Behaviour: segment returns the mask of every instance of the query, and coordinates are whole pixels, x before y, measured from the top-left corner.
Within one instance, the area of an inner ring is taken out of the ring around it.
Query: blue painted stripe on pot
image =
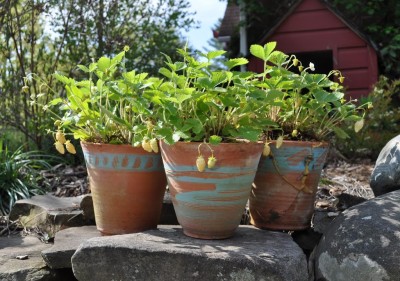
[[[303,161],[299,161],[296,165],[289,162],[289,157],[305,149],[304,147],[298,148],[291,148],[293,147],[282,148],[282,147],[278,149],[274,148],[271,149],[273,156],[274,154],[275,163],[278,167],[281,172],[289,171],[294,172],[292,171],[297,171],[302,172],[305,167],[305,157]],[[323,157],[326,152],[327,148],[314,148],[311,153],[311,147],[310,150],[310,155],[313,155],[313,159],[309,165],[310,171],[315,170],[322,169],[323,160],[319,165],[318,158]],[[270,171],[275,168],[274,162],[271,157],[261,157],[259,166],[258,170],[263,172]]]
[[[140,172],[153,171],[163,171],[163,165],[161,156],[157,154],[151,155],[137,155],[129,154],[107,153],[94,153],[84,152],[84,156],[86,164],[88,168],[92,168],[108,170],[129,171],[136,171]]]
[[[211,183],[211,184],[215,183],[217,187],[221,184],[227,184],[240,185],[251,182],[254,180],[255,174],[247,174],[243,175],[235,176],[228,178],[221,178],[223,179],[213,178],[194,177],[186,176],[173,176],[174,180],[179,181],[198,183]]]
[[[230,173],[228,174],[235,173],[245,173],[254,172],[257,170],[252,167],[215,167],[212,169],[208,169],[207,172],[226,173]],[[165,170],[177,172],[198,171],[195,165],[190,165],[186,166],[180,165],[172,165],[174,164],[164,162],[164,166]]]
[[[178,182],[200,183],[207,184],[211,184],[215,186],[215,190],[204,190],[180,193],[176,195],[177,199],[191,204],[202,205],[209,205],[216,207],[235,205],[241,202],[246,201],[251,189],[251,184],[254,180],[255,174],[235,176],[223,179],[209,178],[202,178],[183,176],[174,176],[174,180]],[[235,198],[242,198],[239,200],[233,198]]]

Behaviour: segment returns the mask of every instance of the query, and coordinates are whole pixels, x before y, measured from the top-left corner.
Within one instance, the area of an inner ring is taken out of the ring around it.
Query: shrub
[[[390,80],[382,75],[376,84],[373,90],[366,99],[372,102],[373,107],[366,116],[365,124],[363,130],[356,134],[350,127],[346,130],[350,137],[345,140],[336,140],[335,144],[338,150],[345,156],[350,159],[363,158],[369,158],[374,161],[378,156],[380,151],[389,140],[399,134],[400,130],[400,109],[396,103],[398,100],[400,93],[400,80]]]
[[[48,156],[37,151],[23,152],[21,147],[15,151],[12,152],[6,148],[4,150],[1,140],[0,142],[0,215],[4,215],[8,214],[15,202],[20,199],[24,199],[39,194],[43,194],[46,190],[39,185],[40,176],[39,172],[44,169],[50,169],[53,156]]]

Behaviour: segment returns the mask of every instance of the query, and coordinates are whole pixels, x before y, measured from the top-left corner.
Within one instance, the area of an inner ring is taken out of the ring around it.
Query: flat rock
[[[389,141],[381,151],[376,161],[376,163],[370,179],[370,185],[376,197],[386,193],[396,190],[400,189],[400,134]]]
[[[72,257],[72,266],[75,277],[80,281],[139,280],[149,281],[156,280],[170,281],[174,280],[219,280],[252,281],[285,280],[289,281],[308,280],[307,264],[305,255],[288,234],[277,232],[273,232],[257,229],[251,226],[240,226],[232,238],[223,240],[203,240],[186,237],[179,226],[160,226],[158,230],[152,230],[140,233],[100,237],[89,239],[81,245]]]
[[[7,237],[0,237],[0,280],[15,281],[29,280],[30,281],[50,281],[75,280],[72,274],[67,271],[63,271],[53,270],[47,267],[46,264],[41,256],[41,251],[49,248],[53,245],[42,243],[38,238],[31,236],[22,236],[18,234]],[[17,257],[24,258],[26,259],[17,259]]]
[[[348,209],[339,215],[333,222],[322,238],[314,253],[315,263],[315,274],[316,280],[339,281],[343,280],[362,281],[372,280],[370,281],[399,280],[400,272],[399,262],[400,258],[400,191],[394,191],[360,204]]]
[[[101,236],[100,232],[96,228],[96,226],[83,226],[81,227],[73,227],[62,230],[56,233],[53,246],[42,251],[42,256],[44,260],[49,267],[54,269],[63,268],[71,268],[71,258],[81,243],[91,238]]]
[[[83,216],[83,212],[80,208],[80,203],[82,199],[82,196],[74,197],[56,197],[47,193],[46,195],[41,195],[35,196],[29,199],[18,200],[12,209],[9,216],[10,220],[18,220],[23,227],[30,228],[36,227],[41,231],[48,234],[50,237],[54,237],[55,233],[64,228],[85,225],[91,223]]]

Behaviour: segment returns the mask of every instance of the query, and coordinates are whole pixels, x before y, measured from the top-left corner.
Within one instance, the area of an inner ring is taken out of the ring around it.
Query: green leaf
[[[52,100],[47,104],[51,106],[58,105],[58,104],[63,102],[64,101],[60,98],[56,98]]]
[[[113,64],[119,64],[122,60],[125,54],[124,50],[123,52],[121,52],[112,59],[111,62]]]
[[[111,66],[111,59],[106,57],[101,57],[98,61],[97,63],[98,67],[99,70],[103,72]]]
[[[179,141],[181,139],[188,139],[191,137],[189,136],[183,132],[181,131],[177,131],[173,133],[172,137],[174,141],[175,142]]]
[[[77,65],[78,68],[87,73],[90,72],[89,68],[85,67],[87,66],[81,65]]]
[[[231,70],[233,68],[237,66],[244,65],[248,63],[248,60],[245,58],[234,58],[227,61],[223,63],[229,68],[227,69]]]
[[[276,99],[281,100],[284,98],[284,93],[278,90],[273,89],[268,91],[267,92],[265,96],[265,101],[268,102],[272,102],[276,100]]]
[[[175,142],[172,137],[173,136],[173,132],[172,129],[164,127],[163,128],[157,129],[156,133],[157,137],[157,138],[162,139],[168,144],[170,145],[174,143]]]
[[[264,61],[266,60],[266,55],[265,57],[264,49],[261,45],[255,44],[250,46],[250,53],[254,56]]]
[[[244,127],[240,127],[242,128],[239,128],[238,135],[239,137],[250,141],[257,141],[259,140],[259,136],[261,132],[260,130],[257,130]]]
[[[216,51],[211,51],[206,54],[206,56],[208,60],[211,60],[222,55],[226,53],[226,51],[222,50],[214,50]]]
[[[316,100],[320,103],[324,103],[333,102],[341,99],[342,97],[343,99],[344,94],[340,92],[336,92],[330,93],[326,91],[319,89],[321,90],[314,91],[313,94]]]
[[[268,43],[264,45],[264,57],[267,58],[269,57],[276,47],[277,43],[275,42],[268,42]]]
[[[89,71],[92,72],[97,69],[97,64],[95,63],[91,63],[89,66]]]
[[[166,68],[163,67],[159,69],[159,73],[170,79],[171,79],[172,75],[171,71]]]
[[[220,71],[216,72],[213,72],[211,77],[212,87],[214,87],[224,82],[226,82],[227,75],[226,74],[224,71]]]
[[[57,71],[55,74],[54,72],[54,77],[59,81],[65,84],[65,85],[69,85],[74,83],[75,81],[72,79],[60,74]]]
[[[339,138],[344,139],[350,138],[348,134],[342,129],[338,127],[335,126],[331,128],[334,132]]]
[[[216,135],[211,135],[213,136],[210,136],[209,140],[210,144],[216,145],[220,143],[221,143],[222,139],[221,137]]]

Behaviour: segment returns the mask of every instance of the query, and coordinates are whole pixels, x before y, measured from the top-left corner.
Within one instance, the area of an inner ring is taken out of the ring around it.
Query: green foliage
[[[125,67],[125,55],[129,48],[125,47],[123,52],[111,58],[102,57],[88,66],[77,65],[89,78],[78,81],[70,77],[55,73],[55,78],[65,85],[66,97],[54,99],[44,106],[48,108],[55,108],[65,112],[62,117],[58,117],[55,123],[58,129],[56,147],[60,152],[64,149],[57,147],[58,143],[66,144],[68,151],[68,144],[60,134],[63,128],[73,133],[74,138],[92,142],[120,144],[132,144],[139,145],[143,140],[152,138],[152,124],[151,117],[153,113],[149,101],[143,94],[146,89],[154,89],[162,82],[156,78],[147,78],[148,73],[138,73],[134,70],[128,71]]]
[[[369,110],[369,113],[366,117],[365,127],[360,133],[356,134],[351,128],[347,128],[346,131],[350,136],[350,138],[344,141],[339,139],[335,141],[335,145],[342,154],[350,159],[359,158],[370,158],[371,160],[375,160],[382,149],[388,141],[399,134],[400,128],[400,109],[396,103],[400,97],[400,80],[394,80],[392,81],[382,75],[374,88],[367,98],[367,101],[373,103],[373,108]]]
[[[306,69],[294,55],[290,56],[276,50],[276,42],[269,42],[263,46],[259,45],[251,45],[250,50],[251,54],[264,62],[264,72],[256,76],[260,79],[253,81],[260,95],[264,95],[265,110],[268,118],[280,127],[276,129],[267,129],[267,138],[273,139],[280,135],[287,139],[304,140],[328,140],[333,133],[340,138],[349,138],[348,134],[341,128],[346,121],[354,122],[355,130],[360,130],[364,122],[365,108],[371,104],[367,103],[357,106],[353,100],[347,101],[344,98],[343,86],[329,79],[333,76],[342,82],[343,78],[339,71],[332,70],[328,75],[324,74],[312,73],[315,69],[312,62]],[[299,69],[300,74],[290,71],[292,67]]]
[[[51,26],[50,30],[56,34],[56,41],[61,43],[65,42],[65,47],[61,55],[63,62],[78,62],[88,65],[93,57],[98,58],[102,56],[112,56],[116,54],[125,46],[130,46],[130,51],[127,55],[127,67],[140,72],[147,72],[151,74],[157,74],[158,68],[163,64],[163,57],[159,55],[162,52],[174,57],[176,48],[182,45],[180,37],[180,30],[192,28],[196,24],[192,18],[193,13],[189,11],[190,5],[187,0],[156,0],[152,1],[144,0],[121,0],[117,1],[109,0],[101,0],[95,1],[79,0],[61,1],[51,0],[45,9],[44,14]]]
[[[26,77],[31,73],[38,73],[38,80],[46,80],[50,86],[53,86],[50,76],[54,71],[59,59],[58,53],[63,46],[51,45],[48,39],[44,34],[41,24],[41,16],[43,5],[37,1],[3,1],[4,3],[0,5],[0,65],[2,66],[0,70],[0,101],[1,105],[0,110],[0,126],[5,127],[14,128],[23,134],[22,142],[29,146],[32,142],[40,149],[43,140],[42,127],[40,127],[48,121],[46,114],[34,102],[38,99],[45,99],[48,95],[50,98],[52,94],[43,88],[41,83],[30,83]]]
[[[152,100],[159,109],[157,113],[159,121],[155,129],[159,138],[163,139],[168,143],[173,143],[180,140],[189,141],[206,141],[214,144],[224,141],[234,141],[238,139],[245,139],[251,141],[257,141],[266,126],[272,126],[271,122],[260,117],[264,115],[263,108],[263,97],[252,91],[253,73],[245,73],[233,71],[233,67],[247,64],[247,59],[239,58],[231,60],[221,59],[225,51],[213,51],[200,55],[202,59],[198,59],[188,54],[187,50],[179,49],[178,53],[182,56],[180,60],[174,62],[170,57],[166,56],[165,67],[160,69],[160,73],[166,77],[166,81],[157,89],[147,93],[152,96]],[[224,69],[220,69],[212,61],[224,62]]]
[[[51,168],[50,161],[54,159],[53,157],[44,155],[37,151],[23,152],[21,148],[13,152],[9,151],[7,148],[3,149],[3,145],[0,141],[0,215],[4,215],[8,214],[11,208],[17,200],[31,197],[31,196],[44,193],[46,191],[39,185],[40,175],[40,170]]]
[[[194,24],[187,0],[163,0],[149,1],[145,0],[133,1],[124,0],[120,1],[104,0],[95,1],[77,0],[64,1],[46,0],[12,0],[0,4],[0,72],[0,126],[14,128],[24,135],[22,142],[32,147],[31,143],[42,151],[47,142],[44,129],[52,125],[51,116],[40,106],[55,98],[65,95],[60,84],[51,75],[57,70],[79,80],[83,72],[76,71],[75,64],[88,65],[93,57],[99,58],[103,55],[110,57],[115,55],[126,45],[131,46],[128,63],[129,69],[156,74],[163,61],[160,51],[175,56],[175,50],[181,43],[179,31],[183,28],[191,28]]]

